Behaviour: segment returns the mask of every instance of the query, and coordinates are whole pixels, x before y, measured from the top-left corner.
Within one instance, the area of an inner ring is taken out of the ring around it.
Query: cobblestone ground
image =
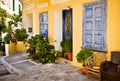
[[[25,66],[25,62],[23,65],[23,68],[21,68],[22,67],[22,63],[19,65],[13,65],[20,69],[24,71],[24,73],[19,75],[14,73],[8,75],[2,76],[0,76],[0,81],[98,81],[97,79],[93,78],[89,78],[85,75],[83,74],[81,69],[80,68],[65,64],[60,63],[54,64],[41,64],[37,65],[33,64],[34,65],[30,64],[27,65],[27,61]],[[18,67],[20,66],[20,68]]]

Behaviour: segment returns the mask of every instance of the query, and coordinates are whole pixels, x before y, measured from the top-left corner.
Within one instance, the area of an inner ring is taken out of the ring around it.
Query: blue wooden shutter
[[[90,48],[92,48],[92,43],[93,39],[92,41],[93,35],[93,6],[85,6],[84,11],[84,16],[83,21],[84,19],[83,24],[83,47]]]
[[[97,50],[105,51],[106,46],[105,39],[106,38],[105,35],[106,30],[105,32],[106,28],[105,25],[106,21],[105,23],[106,20],[104,19],[105,17],[105,8],[103,4],[96,4],[98,5],[94,5],[94,14],[95,12],[94,19],[94,28],[95,26],[94,30],[94,34],[93,47],[96,51]]]
[[[107,50],[106,49],[106,41],[105,43],[106,39],[105,35],[106,33],[106,18],[105,9],[105,5],[101,3],[98,3],[94,4],[88,4],[84,6],[84,10],[83,21],[83,47],[90,48],[94,50],[103,51]]]
[[[40,34],[45,35],[43,36],[48,36],[48,12],[43,12],[41,13],[40,14]]]

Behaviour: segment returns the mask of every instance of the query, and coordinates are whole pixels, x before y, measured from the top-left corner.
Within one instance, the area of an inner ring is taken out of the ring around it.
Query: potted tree
[[[88,69],[85,64],[85,59],[86,59],[93,55],[93,53],[90,49],[86,48],[81,49],[79,52],[78,52],[76,56],[77,60],[79,63],[83,63],[83,72],[86,74],[88,74]]]
[[[17,46],[16,50],[17,48],[17,51],[25,51],[26,49],[24,41],[26,41],[26,40],[28,37],[28,35],[25,29],[16,29],[14,33],[14,36],[17,41],[16,48]],[[22,48],[21,49],[21,47],[22,47]]]

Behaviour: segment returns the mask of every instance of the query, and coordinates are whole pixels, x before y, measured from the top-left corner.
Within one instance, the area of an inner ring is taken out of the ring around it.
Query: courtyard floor
[[[0,76],[0,81],[98,81],[98,79],[94,78],[87,78],[89,77],[83,74],[81,69],[80,68],[65,64],[61,63],[45,64],[43,64],[36,62],[33,61],[27,57],[25,52],[21,52],[23,53],[18,53],[14,55],[7,57],[3,57],[2,56],[1,61],[4,65],[1,65],[3,66],[5,66],[6,70],[10,72],[11,73],[3,76]],[[0,72],[1,70],[1,66],[0,67]]]

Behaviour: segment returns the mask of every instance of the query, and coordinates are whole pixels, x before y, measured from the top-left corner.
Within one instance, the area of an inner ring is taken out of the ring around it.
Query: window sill
[[[107,51],[101,50],[96,50],[91,48],[87,48],[95,52],[98,52],[107,53]],[[81,49],[82,49],[87,47],[81,47]]]

